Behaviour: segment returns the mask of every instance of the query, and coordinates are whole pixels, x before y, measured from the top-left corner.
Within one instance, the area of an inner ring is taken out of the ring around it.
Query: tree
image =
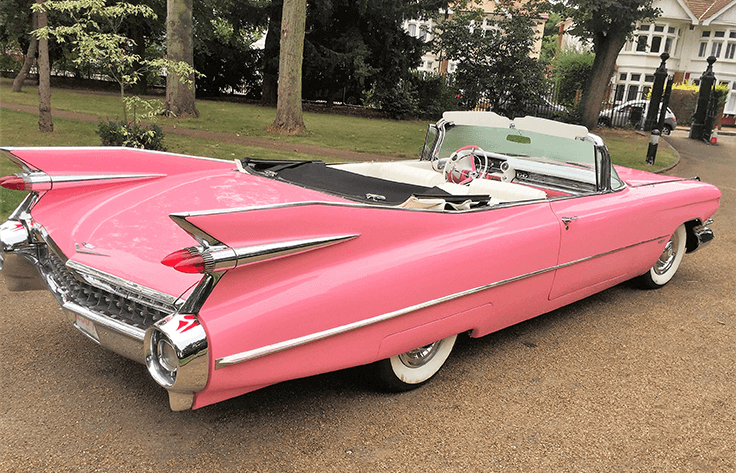
[[[602,103],[620,51],[628,38],[633,32],[637,22],[654,19],[661,14],[661,10],[652,7],[652,0],[568,0],[563,6],[563,15],[572,18],[574,24],[569,33],[592,40],[595,56],[590,77],[583,92],[580,107],[580,113],[583,124],[589,128],[595,128]]]
[[[193,33],[192,0],[167,0],[167,42],[167,55],[169,60],[183,63],[193,66]],[[182,118],[189,116],[199,116],[195,101],[194,74],[193,70],[187,75],[180,75],[172,70],[167,70],[166,99],[163,111],[168,115]]]
[[[547,91],[543,65],[529,56],[534,42],[534,23],[537,13],[525,9],[506,6],[497,9],[491,18],[485,19],[490,28],[482,28],[483,11],[460,11],[440,25],[441,29],[438,47],[445,52],[447,59],[459,62],[455,73],[457,86],[462,90],[461,107],[471,110],[480,104],[489,104],[492,110],[514,117],[524,112],[524,106]]]
[[[38,41],[38,63],[39,85],[38,91],[39,97],[39,130],[42,132],[53,132],[54,128],[51,113],[51,99],[50,70],[48,37],[41,37]],[[48,25],[46,9],[42,8],[37,12],[37,20],[39,28],[46,28]],[[36,0],[38,5],[42,5],[46,0]]]
[[[13,82],[13,92],[21,92],[23,84],[36,58],[38,43],[37,38],[29,33],[37,28],[37,15],[32,13],[31,6],[35,0],[5,0],[0,5],[0,44],[5,52],[9,49],[20,49],[26,52],[23,63]]]
[[[277,113],[275,120],[269,130],[276,133],[293,135],[305,132],[306,128],[303,121],[302,110],[302,70],[306,16],[306,0],[284,0],[281,27],[279,73]]]

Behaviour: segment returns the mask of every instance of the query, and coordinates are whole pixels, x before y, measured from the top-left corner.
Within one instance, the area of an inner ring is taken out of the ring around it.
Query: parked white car
[[[603,110],[599,113],[598,125],[604,127],[616,127],[631,126],[638,129],[642,128],[646,118],[649,102],[645,100],[631,100],[609,109]],[[669,135],[676,126],[676,117],[670,108],[667,108],[662,134]]]

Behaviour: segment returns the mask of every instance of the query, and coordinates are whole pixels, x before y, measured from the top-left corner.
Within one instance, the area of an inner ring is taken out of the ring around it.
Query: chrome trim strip
[[[128,298],[144,304],[151,305],[153,301],[159,305],[158,308],[169,312],[174,311],[184,303],[179,298],[118,277],[90,267],[73,260],[67,260],[65,264],[67,268],[73,271],[91,285],[110,292],[122,297]]]
[[[473,294],[566,267],[608,255],[644,244],[659,240],[669,236],[661,236],[603,253],[539,270],[481,286],[411,306],[363,320],[315,333],[220,358],[215,361],[215,369],[237,364],[324,339],[395,318],[409,313]]]
[[[233,269],[243,265],[294,254],[331,245],[356,238],[360,234],[350,234],[325,237],[278,242],[237,248],[229,248],[212,252],[211,255],[213,257],[212,266],[208,271],[219,271]]]
[[[170,217],[186,231],[192,234],[196,234],[191,228],[197,229],[198,234],[203,234],[203,232],[185,219],[191,217],[204,216],[276,209],[298,207],[313,205],[321,205],[334,207],[361,208],[380,210],[435,213],[441,214],[450,213],[450,211],[429,209],[408,208],[375,204],[370,204],[347,202],[313,201],[302,201],[298,202],[293,202],[226,209],[215,209],[202,211],[180,212],[170,214]],[[496,205],[464,210],[451,211],[452,214],[481,212],[510,207],[547,203],[549,199],[534,199],[536,200],[517,201],[500,203]],[[221,244],[210,235],[204,234],[215,242],[214,244]],[[581,197],[579,195],[570,197]],[[186,225],[182,223],[186,221]]]
[[[70,301],[65,301],[61,304],[62,308],[89,319],[94,323],[102,326],[140,342],[142,345],[145,335],[145,331],[136,327],[119,322],[114,319],[102,316],[82,306]]]
[[[11,153],[12,157],[7,157],[25,169],[31,170],[26,165],[19,162],[20,158],[12,155],[12,151],[45,151],[62,150],[66,151],[70,150],[99,151],[105,151],[109,152],[115,149],[114,147],[98,146],[63,146],[45,147],[41,146],[21,147],[1,146],[0,151],[7,153]],[[175,156],[222,163],[224,160],[212,158],[159,151],[134,148],[127,148],[123,147],[124,149],[142,153],[156,154],[160,155]]]

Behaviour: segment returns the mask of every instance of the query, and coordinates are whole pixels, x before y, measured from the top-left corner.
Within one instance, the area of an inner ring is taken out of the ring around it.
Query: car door
[[[582,292],[593,293],[596,286],[611,285],[611,281],[626,278],[630,271],[632,260],[637,254],[637,243],[641,242],[642,236],[636,225],[630,224],[637,221],[636,206],[632,206],[628,200],[629,188],[617,192],[585,196],[551,202],[551,208],[559,220],[561,237],[558,264],[549,298],[553,300],[564,296]]]

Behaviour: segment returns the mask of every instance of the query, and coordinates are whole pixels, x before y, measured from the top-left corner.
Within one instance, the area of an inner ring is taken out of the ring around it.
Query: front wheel
[[[660,288],[670,281],[678,269],[685,252],[685,246],[687,238],[685,224],[678,227],[666,245],[664,250],[652,268],[640,277],[640,281],[644,287],[652,289]]]
[[[437,374],[448,358],[458,335],[454,335],[435,342],[377,362],[373,366],[375,376],[381,387],[394,392],[400,392],[415,389],[428,381]]]
[[[665,135],[670,135],[672,131],[672,128],[668,125],[664,125],[662,129],[661,134],[667,136]]]

